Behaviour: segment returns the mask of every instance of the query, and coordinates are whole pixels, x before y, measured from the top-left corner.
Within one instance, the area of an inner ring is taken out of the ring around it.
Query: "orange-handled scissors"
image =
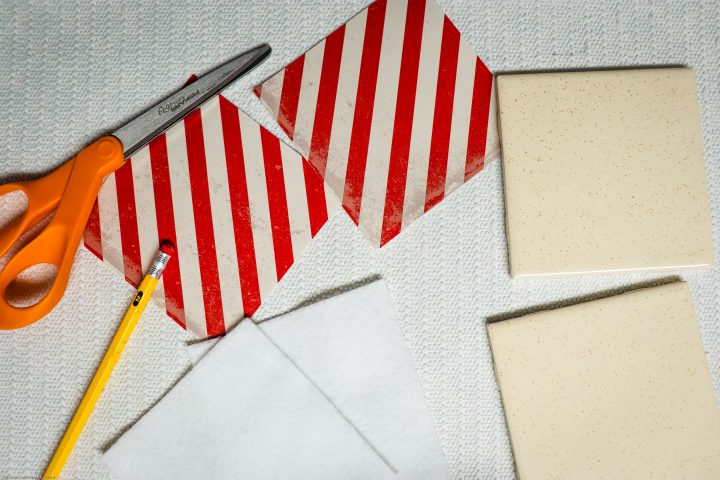
[[[151,140],[266,59],[272,51],[267,44],[262,44],[219,66],[149,109],[108,136],[104,136],[82,150],[73,158],[45,177],[27,182],[0,185],[0,196],[16,191],[22,191],[28,200],[25,213],[0,233],[0,257],[4,256],[22,235],[54,211],[53,217],[41,232],[12,256],[0,273],[0,329],[20,328],[38,320],[50,312],[62,297],[67,286],[75,254],[96,197],[105,177],[122,166],[125,160]],[[14,305],[7,299],[7,291],[12,282],[26,270],[40,264],[50,264],[56,268],[56,275],[46,294],[37,302],[29,306]]]

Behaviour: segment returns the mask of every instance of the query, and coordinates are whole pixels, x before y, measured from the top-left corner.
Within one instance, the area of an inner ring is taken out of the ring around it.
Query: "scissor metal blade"
[[[270,55],[271,49],[269,45],[263,44],[246,52],[219,66],[196,80],[176,93],[166,98],[111,134],[122,142],[126,159],[158,135],[218,93],[230,84],[257,66]]]

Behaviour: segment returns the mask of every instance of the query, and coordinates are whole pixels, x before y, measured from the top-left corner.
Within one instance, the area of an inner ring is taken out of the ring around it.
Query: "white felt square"
[[[327,399],[251,321],[243,321],[144,416],[105,453],[103,459],[115,477],[121,480],[262,479],[343,479],[352,480],[397,478],[392,469]]]
[[[397,478],[402,480],[449,479],[449,473],[445,457],[436,435],[421,385],[398,323],[384,281],[377,281],[353,290],[299,309],[259,324],[260,330],[311,380],[397,473]],[[195,364],[217,340],[192,344],[187,351]]]

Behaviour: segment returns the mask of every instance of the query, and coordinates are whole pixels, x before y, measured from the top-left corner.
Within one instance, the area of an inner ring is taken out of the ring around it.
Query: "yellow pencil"
[[[163,242],[147,273],[138,288],[137,292],[95,374],[78,407],[49,464],[43,476],[43,480],[56,480],[72,450],[111,374],[113,369],[120,357],[128,340],[149,300],[158,280],[174,252],[174,246],[168,242]]]

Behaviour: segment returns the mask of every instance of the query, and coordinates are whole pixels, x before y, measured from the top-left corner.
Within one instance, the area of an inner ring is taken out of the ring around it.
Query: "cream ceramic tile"
[[[669,269],[712,265],[714,261],[711,227],[694,73],[688,68],[666,68],[604,71],[500,75],[497,80],[511,276],[565,274],[604,271]]]
[[[519,480],[678,479],[720,479],[720,416],[687,283],[677,282],[560,309],[545,311],[490,324],[488,330]]]

